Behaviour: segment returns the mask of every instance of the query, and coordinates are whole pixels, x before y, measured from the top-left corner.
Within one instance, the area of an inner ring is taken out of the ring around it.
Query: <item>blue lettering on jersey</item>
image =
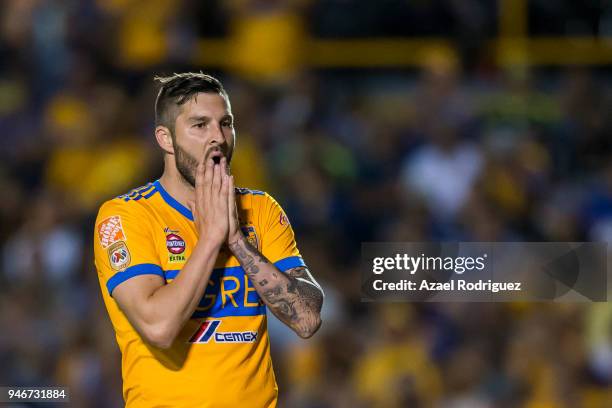
[[[241,266],[234,267],[214,269],[203,297],[191,318],[216,318],[230,316],[253,316],[266,314],[266,308],[249,279]],[[173,279],[181,272],[177,270],[175,271],[165,271],[165,279]]]

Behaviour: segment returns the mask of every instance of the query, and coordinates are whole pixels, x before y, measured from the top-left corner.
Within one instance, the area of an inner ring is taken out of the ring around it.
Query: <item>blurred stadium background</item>
[[[339,407],[530,407],[612,407],[612,304],[361,304],[358,268],[361,241],[510,240],[539,241],[612,240],[612,1],[482,0],[297,0],[293,1],[255,0],[3,0],[0,6],[0,232],[0,385],[67,385],[75,407],[121,407],[120,355],[100,296],[91,247],[94,216],[100,203],[161,175],[161,156],[153,140],[154,75],[200,69],[219,76],[229,90],[237,119],[238,141],[234,170],[240,185],[266,190],[276,197],[289,214],[305,259],[326,290],[323,328],[312,340],[302,341],[271,319],[270,328],[282,406],[312,408]]]

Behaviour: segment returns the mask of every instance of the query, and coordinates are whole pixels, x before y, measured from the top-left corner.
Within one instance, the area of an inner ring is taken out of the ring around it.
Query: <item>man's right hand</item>
[[[199,164],[196,171],[195,196],[195,202],[193,207],[194,220],[199,234],[200,240],[204,238],[216,244],[223,245],[227,239],[229,230],[228,204],[229,188],[230,180],[226,170],[227,164],[226,158],[222,157],[219,164],[215,164],[213,158],[207,157],[204,162]]]
[[[207,158],[205,162],[200,164],[196,169],[195,201],[188,204],[194,215],[199,241],[177,277],[169,284],[159,275],[140,275],[131,278],[113,290],[113,296],[131,324],[148,344],[165,349],[171,347],[187,321],[196,309],[204,294],[221,247],[227,239],[229,227],[228,205],[229,181],[225,168],[227,161],[223,158],[216,166],[212,158]],[[136,220],[136,224],[146,220]]]

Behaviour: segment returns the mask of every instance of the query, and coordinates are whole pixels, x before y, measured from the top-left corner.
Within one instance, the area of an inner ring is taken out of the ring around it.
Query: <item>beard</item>
[[[195,176],[198,164],[199,164],[198,160],[186,150],[177,144],[175,142],[175,161],[176,167],[184,182],[185,182],[195,189]],[[208,158],[209,154],[214,150],[220,150],[225,155],[228,165],[228,167],[231,160],[231,152],[227,151],[227,147],[216,146],[208,149],[204,158]]]
[[[197,159],[181,147],[176,144],[175,153],[175,161],[177,169],[179,173],[182,177],[184,182],[188,183],[191,187],[195,188],[195,175],[198,164]]]

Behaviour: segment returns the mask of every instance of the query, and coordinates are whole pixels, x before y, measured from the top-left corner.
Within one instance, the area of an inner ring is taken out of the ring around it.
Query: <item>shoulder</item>
[[[146,201],[147,198],[155,192],[155,187],[153,183],[148,183],[145,185],[134,189],[126,193],[106,201],[100,207],[98,213],[96,224],[97,224],[109,217],[118,216],[141,215],[144,211],[141,201]]]
[[[143,199],[152,188],[154,184],[150,183],[147,185],[134,189],[127,193],[106,201],[100,206],[95,223],[94,235],[99,241],[101,248],[106,248],[119,241],[126,241],[128,235],[137,235],[148,228],[150,218],[148,212],[143,204]]]
[[[263,220],[279,219],[282,225],[288,225],[289,223],[285,212],[281,206],[273,196],[266,192],[262,191],[245,188],[236,188],[236,196],[239,201],[242,208],[251,211]]]
[[[259,207],[266,201],[269,195],[265,192],[258,190],[251,189],[242,187],[236,187],[235,192],[237,201],[241,203],[243,207],[253,208],[255,207]]]
[[[274,198],[268,193],[264,191],[256,190],[248,188],[240,187],[236,187],[236,198],[242,202],[245,206],[262,209],[270,207],[278,204]]]
[[[125,202],[129,202],[131,201],[136,202],[142,199],[147,199],[156,192],[156,187],[155,183],[150,182],[142,186],[135,188],[128,192],[117,197],[110,201],[119,200]]]

